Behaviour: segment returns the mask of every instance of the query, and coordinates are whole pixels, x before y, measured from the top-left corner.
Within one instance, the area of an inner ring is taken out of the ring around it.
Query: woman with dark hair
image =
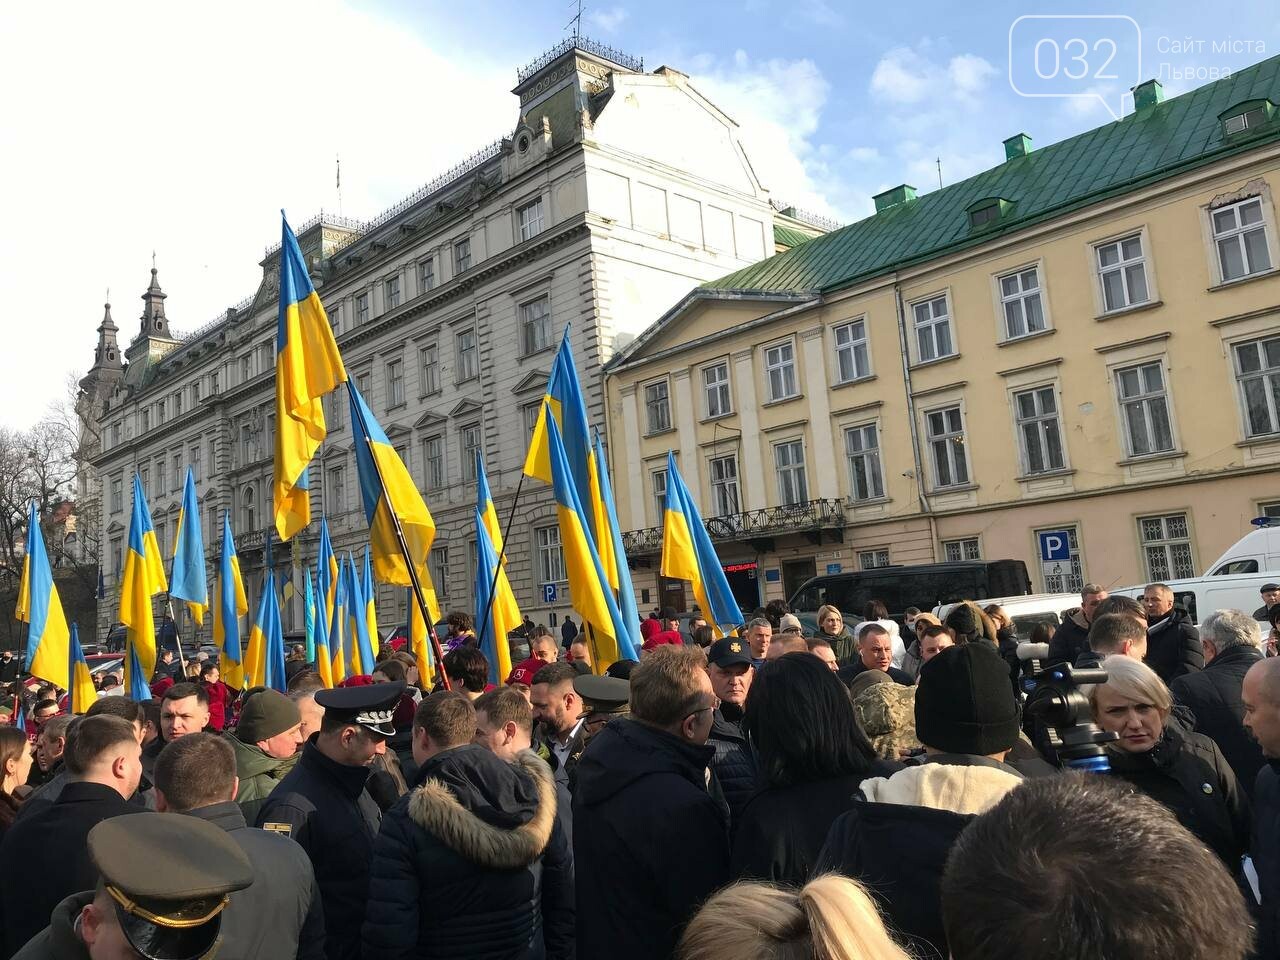
[[[0,838],[5,833],[16,817],[22,802],[15,794],[26,784],[31,770],[33,755],[31,746],[24,731],[15,726],[0,727]]]
[[[693,644],[705,650],[709,648],[715,639],[713,628],[708,625],[704,624],[693,629],[691,636],[692,636]]]
[[[811,654],[796,652],[781,657],[756,674],[747,697],[743,728],[756,752],[761,789],[746,804],[734,833],[731,865],[734,876],[802,885],[808,881],[832,822],[850,807],[861,781],[872,775],[874,752],[857,723],[847,689],[826,664]]]

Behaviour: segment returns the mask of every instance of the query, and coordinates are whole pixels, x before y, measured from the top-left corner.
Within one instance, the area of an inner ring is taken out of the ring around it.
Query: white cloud
[[[629,17],[629,12],[624,8],[615,6],[606,10],[595,10],[588,12],[587,19],[590,25],[597,27],[602,31],[609,34],[614,34]]]
[[[947,73],[955,89],[963,95],[972,96],[982,92],[989,80],[998,74],[997,68],[981,57],[971,54],[963,54],[952,58],[948,65]]]
[[[856,163],[868,164],[880,161],[881,157],[880,151],[876,147],[862,146],[858,146],[848,150],[848,158]]]
[[[973,99],[982,93],[991,79],[999,74],[998,70],[983,58],[974,54],[958,54],[944,64],[937,63],[929,55],[933,46],[931,42],[923,41],[914,48],[897,47],[884,54],[873,70],[870,87],[873,94],[892,103],[911,104],[954,97]]]
[[[65,9],[45,4],[4,4],[0,13],[0,86],[26,93],[8,99],[0,132],[0,164],[6,183],[23,185],[6,196],[6,229],[0,237],[0,295],[8,311],[4,375],[0,377],[0,424],[26,426],[61,392],[64,370],[88,368],[105,289],[110,286],[123,346],[134,336],[154,248],[169,318],[178,331],[196,328],[256,289],[264,249],[279,237],[278,209],[285,207],[294,224],[337,206],[333,161],[342,154],[343,213],[363,219],[374,215],[486,143],[512,130],[519,108],[510,92],[515,64],[433,49],[406,29],[339,0],[225,1],[213,17],[200,7],[149,0],[121,5],[77,4],[75,30],[64,30]],[[58,36],[57,56],[31,38]]]

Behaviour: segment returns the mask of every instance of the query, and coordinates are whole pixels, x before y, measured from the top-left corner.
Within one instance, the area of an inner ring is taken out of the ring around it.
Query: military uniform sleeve
[[[303,798],[295,794],[288,794],[278,798],[269,798],[260,811],[256,819],[255,826],[274,833],[291,838],[310,853],[310,844],[312,840],[311,819],[314,812],[313,806]]]

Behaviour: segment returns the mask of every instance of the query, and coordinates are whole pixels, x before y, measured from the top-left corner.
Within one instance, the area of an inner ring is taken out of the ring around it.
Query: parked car
[[[1028,642],[1036,626],[1043,624],[1056,630],[1066,612],[1079,607],[1081,599],[1079,593],[1057,593],[1053,594],[1036,594],[989,598],[972,597],[983,609],[993,603],[1002,607],[1011,619],[1019,640]],[[936,606],[931,612],[942,621],[957,604],[949,603]]]
[[[1223,576],[1280,571],[1280,520],[1276,525],[1262,527],[1243,536],[1206,569],[1206,576]]]
[[[1280,578],[1275,572],[1250,574],[1220,575],[1165,581],[1174,594],[1175,602],[1185,609],[1193,623],[1198,624],[1216,609],[1236,609],[1251,614],[1261,605],[1260,589],[1262,585]],[[1145,589],[1145,584],[1112,589],[1110,593],[1141,598]]]

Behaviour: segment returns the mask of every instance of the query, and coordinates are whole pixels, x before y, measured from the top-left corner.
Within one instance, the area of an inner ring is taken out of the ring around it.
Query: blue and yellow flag
[[[198,625],[203,625],[205,612],[209,606],[204,550],[196,488],[192,469],[189,465],[186,472],[182,502],[178,518],[173,559],[173,571],[169,592],[172,596],[185,600],[193,618]]]
[[[595,647],[593,660],[599,670],[606,668],[618,659],[629,659],[630,633],[622,621],[613,591],[606,577],[589,531],[589,520],[575,491],[557,423],[544,402],[543,419],[546,423],[549,454],[564,566],[573,608],[592,629],[589,634]]]
[[[347,665],[350,645],[348,639],[350,626],[347,612],[348,602],[348,578],[345,573],[345,562],[339,560],[334,607],[328,631],[328,637],[330,661],[330,682],[332,686],[338,686],[349,676]]]
[[[366,589],[353,556],[349,555],[344,564],[344,575],[347,580],[347,592],[348,600],[347,611],[349,622],[347,634],[347,671],[349,676],[372,674],[375,662],[370,631],[371,622],[377,617],[369,611],[374,601],[370,592]],[[372,582],[367,586],[372,587]]]
[[[152,597],[157,593],[166,591],[167,583],[162,558],[148,506],[143,492],[141,479],[135,474],[133,488],[133,503],[129,534],[123,568],[119,619],[126,627],[126,649],[134,654],[125,659],[125,687],[131,697],[146,688],[154,672],[157,655]]]
[[[489,681],[495,685],[504,683],[512,668],[508,634],[522,625],[523,620],[506,573],[499,562],[481,512],[476,509],[477,537],[476,541],[477,557],[475,583],[476,610],[475,617],[476,629],[482,631],[478,637],[479,647],[489,663]]]
[[[219,652],[219,670],[223,682],[238,690],[245,689],[245,678],[242,657],[240,618],[248,613],[248,605],[229,519],[229,513],[224,512],[221,553],[218,570],[216,602],[213,607],[213,641]]]
[[[265,685],[284,693],[287,688],[284,673],[284,656],[279,603],[274,571],[268,567],[255,620],[251,628],[244,664],[248,688]]]
[[[376,587],[371,567],[370,548],[366,545],[364,553],[363,575],[361,581],[367,630],[370,647],[368,656],[362,655],[362,660],[367,672],[372,673],[376,653],[381,644],[376,609]]]
[[[599,542],[612,545],[607,555],[602,551],[601,558],[608,580],[615,590],[622,621],[627,630],[627,644],[619,644],[621,659],[637,659],[639,626],[639,618],[635,595],[623,545],[620,526],[601,438],[597,429],[594,438],[594,462],[600,504],[604,507],[603,516],[597,518],[601,524]],[[604,668],[596,668],[599,673]]]
[[[435,684],[435,666],[432,646],[429,641],[427,626],[413,592],[412,588],[407,588],[408,625],[410,649],[416,660],[419,675],[420,687],[424,692],[429,692]]]
[[[743,618],[693,499],[678,470],[673,452],[669,452],[660,572],[662,576],[689,581],[703,615],[717,638],[742,625]]]
[[[482,519],[482,527],[488,534],[491,545],[504,566],[507,559],[503,550],[503,538],[500,524],[489,486],[482,453],[477,449],[476,454],[477,497],[477,508]]]
[[[589,462],[593,458],[586,409],[574,362],[570,341],[570,327],[566,325],[548,380],[541,411],[534,429],[523,470],[525,475],[552,485],[553,480],[547,424],[548,415],[553,418],[561,436],[565,463],[568,468],[579,502],[584,505],[592,503],[592,486]]]
[[[25,553],[15,615],[18,620],[29,624],[25,657],[26,669],[31,675],[66,690],[69,684],[70,633],[41,533],[36,503],[32,502],[29,509]]]
[[[316,661],[318,620],[316,614],[315,593],[312,574],[310,566],[306,566],[304,570],[305,587],[304,592],[304,628],[306,640],[306,659],[310,664]]]
[[[282,242],[280,258],[280,292],[276,341],[276,409],[273,494],[276,528],[282,540],[288,540],[311,521],[307,467],[327,432],[321,399],[348,378],[323,304],[315,291],[295,236],[282,214]]]
[[[73,622],[70,626],[70,647],[68,696],[69,712],[73,715],[84,714],[97,699],[97,693],[90,670],[78,637],[78,627]]]
[[[339,565],[331,543],[327,518],[322,518],[320,538],[317,560],[316,583],[317,625],[317,652],[316,667],[326,687],[332,688],[333,684],[332,657],[341,644],[334,644],[329,635],[332,628],[339,581]],[[319,650],[321,646],[327,651],[325,662],[321,662]]]

